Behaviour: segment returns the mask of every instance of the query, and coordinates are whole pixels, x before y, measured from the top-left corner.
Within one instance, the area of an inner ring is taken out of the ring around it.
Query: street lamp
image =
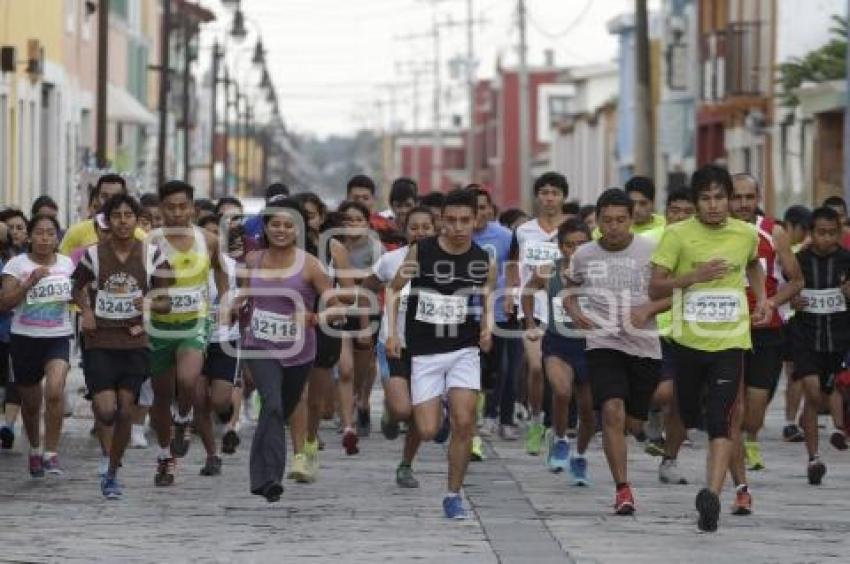
[[[243,41],[247,35],[247,29],[245,25],[245,17],[240,7],[237,7],[233,17],[233,21],[230,33],[231,37],[238,42]]]
[[[252,63],[256,65],[263,65],[265,62],[265,50],[263,46],[262,39],[258,38],[255,48],[254,54],[252,59]]]

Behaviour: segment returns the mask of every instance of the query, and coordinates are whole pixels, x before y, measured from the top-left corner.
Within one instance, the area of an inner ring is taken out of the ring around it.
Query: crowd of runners
[[[0,211],[0,399],[4,408],[0,448],[9,449],[23,439],[29,445],[28,471],[33,480],[63,472],[61,445],[67,378],[72,363],[81,366],[101,453],[99,490],[106,499],[122,499],[120,471],[126,448],[149,448],[154,486],[174,487],[177,462],[196,441],[207,455],[199,475],[212,478],[223,473],[223,456],[237,452],[247,423],[256,419],[250,446],[250,493],[279,502],[286,478],[308,484],[319,477],[320,450],[340,448],[349,456],[360,455],[360,440],[378,427],[388,441],[402,437],[395,480],[400,488],[420,487],[413,466],[422,441],[446,443],[448,470],[442,509],[448,519],[466,518],[462,489],[469,462],[485,459],[481,438],[524,442],[525,451],[576,486],[590,486],[587,456],[605,456],[614,486],[614,513],[625,516],[638,510],[626,460],[628,444],[658,458],[658,480],[671,486],[704,483],[694,499],[701,531],[717,530],[727,472],[735,487],[730,513],[748,516],[754,509],[747,473],[765,469],[758,439],[768,407],[784,374],[785,442],[800,442],[800,463],[811,485],[820,485],[828,471],[819,456],[819,415],[828,417],[831,447],[847,451],[850,332],[850,232],[845,201],[833,196],[813,210],[796,204],[775,219],[761,212],[759,179],[711,165],[696,170],[688,186],[669,188],[660,203],[652,179],[635,176],[620,188],[606,189],[593,204],[571,201],[566,177],[551,171],[534,180],[534,210],[499,209],[486,187],[476,185],[420,196],[415,179],[399,178],[391,186],[388,210],[376,212],[376,183],[362,174],[349,179],[345,201],[332,211],[316,193],[291,193],[283,183],[267,187],[263,212],[246,216],[239,198],[196,199],[192,185],[170,180],[154,194],[131,195],[122,176],[107,173],[91,188],[88,218],[71,226],[59,225],[57,203],[41,195],[28,213],[10,208]],[[708,436],[705,480],[684,476],[676,461],[696,428]],[[384,390],[383,410],[373,417],[371,395],[377,379]],[[321,421],[335,419],[339,437],[319,436]]]

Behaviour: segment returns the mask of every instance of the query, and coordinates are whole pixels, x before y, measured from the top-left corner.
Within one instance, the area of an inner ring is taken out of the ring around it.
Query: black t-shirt
[[[850,275],[850,251],[840,248],[827,256],[819,256],[808,247],[796,254],[804,279],[804,288],[800,295],[808,302],[808,311],[796,311],[791,320],[789,326],[792,339],[801,341],[817,352],[842,352],[850,348],[850,313],[847,302],[840,290],[841,285]]]
[[[440,247],[437,236],[417,242],[418,273],[411,280],[411,291],[407,302],[405,335],[407,348],[412,356],[437,354],[456,351],[462,348],[478,346],[480,331],[480,315],[483,291],[487,281],[491,260],[487,252],[474,243],[465,253],[457,255],[448,253]]]

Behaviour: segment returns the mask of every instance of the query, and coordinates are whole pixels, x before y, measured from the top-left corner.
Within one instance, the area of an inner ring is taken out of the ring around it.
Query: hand
[[[81,328],[84,332],[89,333],[95,332],[97,328],[96,320],[94,315],[91,309],[86,309],[88,310],[83,311],[81,317]]]
[[[804,310],[807,304],[807,300],[798,294],[794,296],[789,300],[789,304],[792,309],[796,311],[800,311]]]
[[[40,280],[49,275],[49,267],[42,266],[33,270],[27,280],[26,285],[28,289],[36,285]]]
[[[393,358],[401,358],[401,349],[400,342],[398,338],[394,336],[388,336],[385,343],[386,353],[388,357]]]
[[[630,321],[633,328],[639,329],[647,325],[653,315],[650,312],[648,305],[643,305],[631,308],[630,313]]]
[[[531,325],[526,328],[525,337],[528,341],[535,342],[543,336],[544,332],[543,330],[535,325]]]
[[[513,316],[515,312],[516,302],[516,297],[509,289],[506,293],[504,299],[503,306],[504,312],[508,317]]]
[[[755,327],[760,327],[767,326],[770,322],[775,306],[771,300],[764,300],[758,303],[757,303],[751,317],[752,325]]]
[[[573,320],[575,324],[579,329],[587,331],[598,329],[598,325],[583,313],[579,313],[578,315],[573,316]]]
[[[479,339],[479,344],[481,351],[486,353],[491,351],[492,347],[492,334],[490,329],[481,329]]]
[[[720,279],[727,274],[729,266],[727,262],[723,259],[713,259],[699,265],[692,274],[694,283],[702,283]]]
[[[133,299],[133,304],[136,310],[140,312],[143,312],[144,306],[144,297],[140,295],[134,298]]]

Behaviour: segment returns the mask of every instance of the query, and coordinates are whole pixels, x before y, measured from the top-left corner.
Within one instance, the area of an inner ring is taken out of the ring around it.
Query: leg
[[[280,484],[283,476],[286,455],[285,432],[286,419],[282,402],[282,387],[283,377],[281,365],[273,359],[252,359],[247,361],[250,367],[255,385],[262,400],[262,404],[251,447],[249,467],[251,492],[261,496],[271,484]]]
[[[448,491],[452,493],[460,492],[470,458],[470,449],[474,432],[477,391],[463,388],[451,388],[449,392],[449,401],[450,421],[452,430],[448,456],[449,461],[448,482]]]
[[[45,401],[45,452],[56,452],[58,445],[64,418],[64,394],[66,378],[69,367],[68,362],[63,359],[53,359],[47,362],[45,369],[46,374],[44,391]]]
[[[553,355],[545,358],[546,375],[550,383],[552,391],[552,428],[556,437],[562,439],[566,437],[569,418],[569,409],[572,393],[574,375],[572,367],[563,360]]]
[[[317,440],[318,432],[323,410],[323,406],[328,390],[331,389],[332,383],[330,369],[324,368],[314,367],[311,372],[308,382],[308,395],[307,408],[308,412],[307,435],[307,441],[314,442]]]
[[[150,411],[151,425],[156,434],[161,456],[165,449],[169,449],[172,433],[171,405],[174,397],[175,383],[175,369],[171,368],[160,374],[152,376],[151,383],[154,394],[154,401]]]
[[[21,396],[21,413],[24,427],[31,450],[40,450],[40,429],[41,411],[43,396],[41,385],[37,383],[24,385],[20,383],[15,384]]]
[[[531,341],[523,336],[523,342],[526,360],[528,367],[527,389],[528,401],[530,408],[533,422],[535,417],[539,417],[541,413],[543,405],[543,372],[542,361],[541,340]]]
[[[182,417],[188,417],[193,405],[193,400],[195,396],[195,391],[203,366],[203,351],[195,348],[188,347],[178,349],[176,355],[176,375],[177,397],[178,414]]]
[[[291,437],[293,444],[293,454],[296,455],[303,452],[306,438],[308,421],[308,407],[307,402],[308,392],[306,385],[300,398],[288,420]]]
[[[339,416],[344,430],[352,430],[352,419],[354,408],[354,356],[352,343],[350,337],[346,336],[343,339],[338,367],[338,383],[337,385],[339,393]]]
[[[787,383],[785,394],[785,414],[786,424],[792,423],[796,423],[801,401],[803,396],[802,384],[800,380],[796,380],[791,377],[794,371],[794,366],[792,362],[785,362],[785,371]]]
[[[194,410],[194,425],[197,432],[205,449],[207,458],[214,456],[216,453],[216,446],[213,431],[213,426],[211,412],[211,388],[213,380],[207,376],[198,377],[195,388],[193,404]]]
[[[582,456],[585,452],[595,433],[596,421],[593,406],[591,387],[589,383],[584,383],[576,386],[576,392],[579,426],[577,440],[577,453]]]
[[[619,485],[628,483],[627,472],[627,451],[625,435],[625,426],[626,418],[624,401],[620,398],[611,398],[604,402],[601,410],[603,430],[603,447],[615,484]]]
[[[136,403],[136,392],[129,390],[119,389],[118,394],[118,406],[117,415],[115,421],[112,445],[110,453],[110,462],[109,473],[114,476],[117,472],[123,458],[124,453],[129,442],[132,423],[133,408]]]
[[[412,408],[410,396],[410,386],[408,380],[402,377],[391,376],[387,382],[386,389],[386,399],[387,405],[390,415],[394,421],[406,421],[410,420],[412,413]]]
[[[413,405],[413,420],[422,441],[431,441],[438,434],[442,421],[442,399],[438,396],[430,399],[418,405]]]
[[[818,429],[817,424],[818,413],[821,402],[821,393],[819,375],[810,375],[797,380],[801,383],[804,399],[804,403],[802,415],[800,422],[804,433],[806,448],[809,458],[812,459],[818,455],[819,445]]]
[[[362,348],[354,347],[354,371],[355,391],[357,398],[357,406],[359,410],[367,412],[371,409],[369,402],[376,374],[375,365],[375,351],[374,347]]]

